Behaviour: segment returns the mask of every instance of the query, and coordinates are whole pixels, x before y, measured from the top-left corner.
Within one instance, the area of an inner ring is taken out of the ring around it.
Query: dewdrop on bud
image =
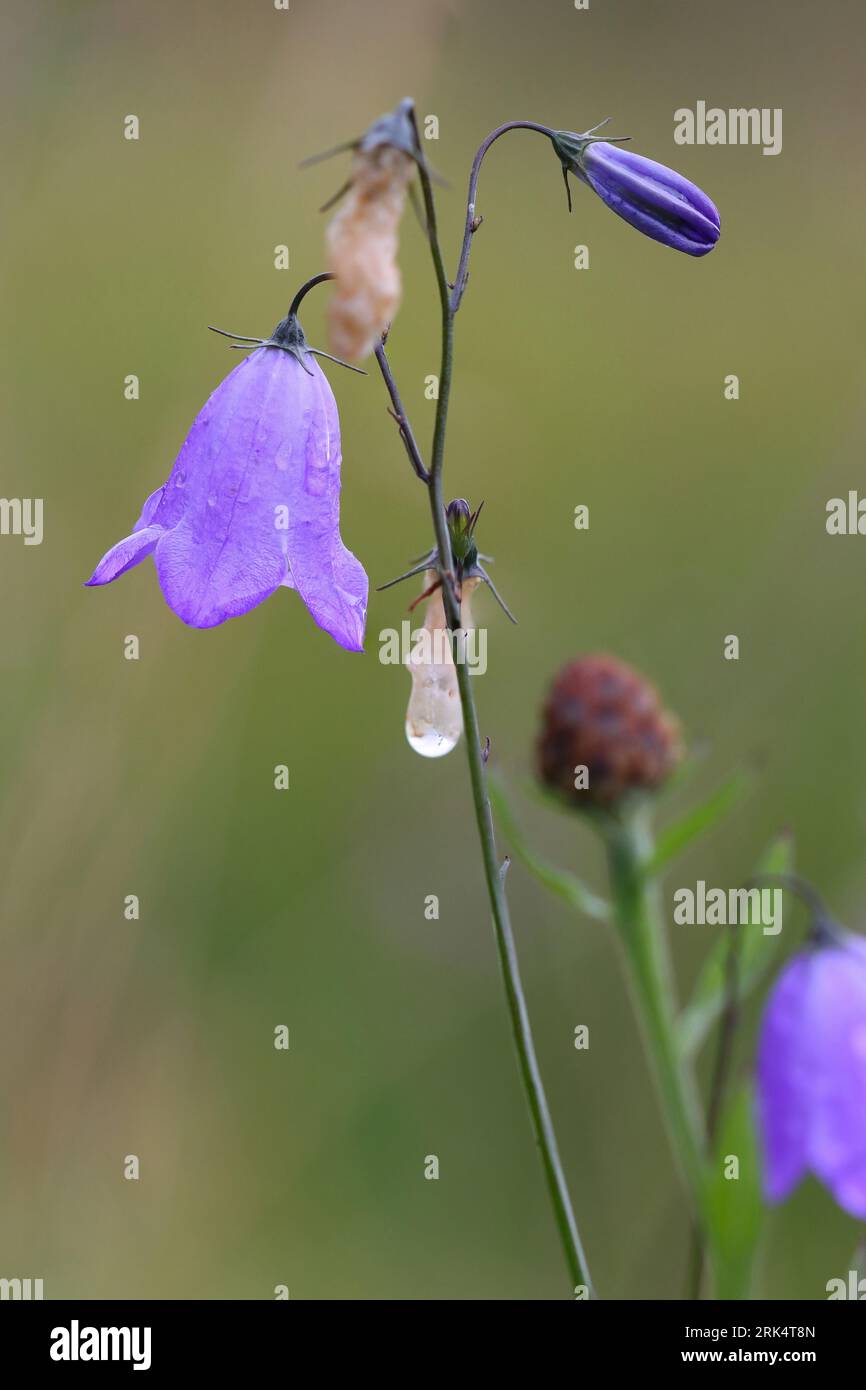
[[[405,661],[413,683],[405,724],[407,741],[421,757],[434,758],[444,756],[458,744],[463,728],[463,723],[456,670],[444,609],[442,590],[440,585],[427,599],[424,626],[416,633],[416,639]],[[462,587],[461,632],[470,632],[474,628],[469,599],[479,580],[470,578],[464,580]],[[435,571],[426,571],[425,590],[438,580]]]
[[[664,709],[657,690],[637,671],[612,656],[594,655],[576,659],[561,668],[550,687],[542,714],[542,725],[537,745],[537,767],[540,780],[575,806],[613,809],[630,794],[655,790],[665,781],[681,754],[678,722]]]
[[[343,358],[355,362],[369,354],[393,319],[401,299],[401,277],[397,260],[399,223],[403,213],[408,185],[417,164],[412,152],[415,132],[406,103],[373,125],[359,143],[353,156],[348,193],[327,227],[326,240],[329,268],[336,277],[335,293],[327,310],[331,351]]]

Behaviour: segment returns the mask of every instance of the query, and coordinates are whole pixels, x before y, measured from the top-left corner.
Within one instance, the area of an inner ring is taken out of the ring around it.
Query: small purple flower
[[[843,1209],[859,1219],[866,1219],[866,939],[839,931],[825,932],[787,964],[772,990],[762,1022],[757,1059],[758,1117],[764,1152],[764,1188],[767,1199],[775,1204],[785,1199],[808,1171],[820,1179]]]
[[[148,498],[131,534],[107,552],[87,584],[106,585],[152,553],[166,603],[187,625],[209,628],[250,611],[282,586],[297,590],[316,622],[347,650],[362,651],[368,586],[364,568],[342,543],[339,527],[341,444],[336,402],[326,377],[305,342],[294,312],[219,385],[196,418],[166,483]]]
[[[588,132],[582,135],[557,131],[552,141],[565,175],[570,171],[591,187],[614,212],[647,236],[672,248],[693,256],[703,256],[713,249],[720,235],[720,217],[715,205],[700,189],[676,172],[657,162],[623,149]]]

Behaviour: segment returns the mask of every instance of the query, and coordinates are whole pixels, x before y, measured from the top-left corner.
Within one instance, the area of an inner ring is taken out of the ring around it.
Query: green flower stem
[[[632,807],[620,820],[606,828],[609,868],[616,919],[629,970],[630,981],[654,1071],[671,1144],[690,1197],[695,1221],[704,1234],[708,1227],[707,1186],[703,1121],[693,1074],[681,1055],[677,1042],[675,992],[667,942],[659,910],[658,890],[648,870],[653,858],[654,846],[647,806]]]
[[[590,1275],[575,1219],[538,1064],[522,984],[501,869],[496,850],[493,820],[486,784],[485,765],[470,673],[466,662],[456,662],[456,667],[473,801],[507,1005],[532,1124],[572,1285],[583,1285],[594,1296]],[[454,316],[455,312],[438,237],[435,203],[430,178],[422,159],[419,168],[428,233],[441,306],[442,324],[442,349],[438,398],[431,455],[428,492],[442,578],[443,600],[449,628],[456,633],[460,628],[460,599],[454,580],[453,556],[447,522],[442,479],[446,428],[453,367]]]

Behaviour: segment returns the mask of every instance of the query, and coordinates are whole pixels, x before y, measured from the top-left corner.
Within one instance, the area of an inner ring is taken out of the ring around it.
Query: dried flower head
[[[645,678],[624,663],[608,655],[591,655],[571,661],[560,670],[551,686],[543,709],[541,730],[537,745],[537,767],[540,780],[578,806],[614,807],[629,792],[656,789],[667,777],[680,755],[679,723],[663,709],[658,692]]]
[[[327,228],[326,239],[329,267],[337,279],[328,314],[331,350],[350,361],[357,361],[371,352],[396,313],[401,298],[401,277],[397,259],[399,223],[403,213],[408,186],[415,168],[414,137],[410,103],[402,103],[395,112],[377,121],[355,147],[348,190]]]

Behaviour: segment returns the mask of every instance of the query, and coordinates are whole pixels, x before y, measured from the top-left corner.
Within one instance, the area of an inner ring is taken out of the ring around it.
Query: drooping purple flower
[[[757,1058],[758,1118],[764,1157],[764,1191],[769,1202],[783,1201],[809,1171],[827,1187],[840,1207],[859,1219],[866,1219],[866,938],[838,931],[821,935],[787,964],[772,990],[762,1022]]]
[[[148,498],[131,534],[106,552],[87,584],[106,585],[152,553],[166,603],[187,625],[209,628],[251,610],[282,586],[296,589],[318,625],[349,651],[362,651],[368,586],[363,566],[342,543],[339,526],[341,446],[337,405],[325,375],[307,347],[294,312],[219,385],[196,418],[166,483]]]
[[[588,133],[556,132],[552,141],[566,177],[571,172],[594,190],[614,212],[647,236],[672,248],[693,256],[703,256],[713,249],[720,236],[720,218],[716,207],[702,190],[668,167]]]

